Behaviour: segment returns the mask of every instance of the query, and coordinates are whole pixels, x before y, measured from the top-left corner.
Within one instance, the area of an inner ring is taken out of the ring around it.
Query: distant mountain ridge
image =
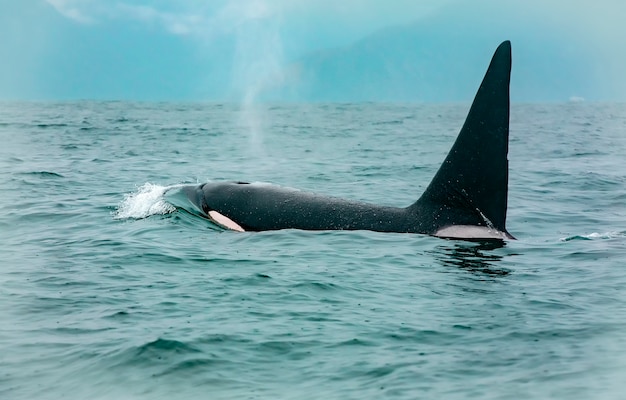
[[[494,13],[483,13],[480,19],[468,19],[463,9],[457,9],[451,14],[449,10],[411,24],[383,29],[346,47],[314,52],[291,64],[285,72],[285,82],[278,87],[274,86],[265,91],[262,97],[269,99],[311,101],[382,101],[461,102],[470,101],[476,90],[493,49],[503,40],[511,39],[513,43],[513,60],[512,101],[565,101],[572,97],[592,97],[600,90],[595,85],[593,73],[595,61],[588,55],[593,52],[581,43],[570,43],[564,33],[546,23],[513,16],[500,19],[494,17]]]

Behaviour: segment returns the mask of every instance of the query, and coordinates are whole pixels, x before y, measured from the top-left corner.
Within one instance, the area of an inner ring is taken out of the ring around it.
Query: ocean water
[[[420,196],[454,141],[469,105],[359,104],[240,105],[108,102],[14,103],[0,103],[0,399],[321,399],[435,398],[518,399],[622,399],[626,391],[626,105],[574,103],[539,105],[512,104],[508,230],[519,239],[499,245],[445,240],[422,235],[366,232],[308,232],[291,230],[259,233],[223,232],[179,205],[178,185],[216,180],[269,182],[379,204],[407,206]]]

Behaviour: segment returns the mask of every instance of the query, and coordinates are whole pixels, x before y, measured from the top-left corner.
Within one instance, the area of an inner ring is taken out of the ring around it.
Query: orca
[[[509,41],[503,41],[496,50],[458,136],[447,156],[425,191],[415,203],[403,208],[376,205],[321,195],[274,185],[239,182],[215,182],[181,188],[189,200],[202,215],[223,228],[239,231],[262,231],[288,229],[311,230],[366,230],[384,232],[417,233],[452,239],[475,240],[502,240],[515,238],[506,230],[508,179],[508,150],[510,99],[509,90],[511,67],[511,46]]]

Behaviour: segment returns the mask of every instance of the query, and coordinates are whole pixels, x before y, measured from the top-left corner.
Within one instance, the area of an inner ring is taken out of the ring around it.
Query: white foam
[[[589,240],[602,239],[610,239],[622,237],[626,236],[625,232],[612,231],[603,233],[595,232],[584,235],[576,235],[560,238],[560,241],[569,241],[577,239]]]
[[[117,209],[114,214],[114,219],[139,219],[146,218],[152,215],[168,214],[175,211],[175,207],[164,200],[163,196],[167,191],[178,186],[162,186],[150,183],[144,183],[135,193],[126,194],[124,200],[119,204]]]

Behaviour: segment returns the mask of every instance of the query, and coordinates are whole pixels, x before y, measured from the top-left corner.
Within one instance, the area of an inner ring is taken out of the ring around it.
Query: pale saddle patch
[[[245,232],[245,230],[238,224],[229,218],[223,215],[216,211],[208,211],[208,215],[213,222],[224,228],[240,232]]]
[[[494,228],[470,225],[451,225],[438,230],[434,235],[441,238],[458,239],[507,239],[509,238],[507,234]]]

